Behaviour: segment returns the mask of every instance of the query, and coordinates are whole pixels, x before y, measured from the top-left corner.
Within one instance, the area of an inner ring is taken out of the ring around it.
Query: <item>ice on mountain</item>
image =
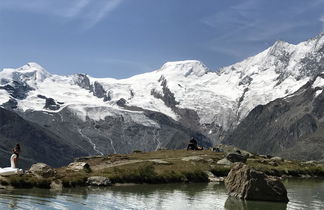
[[[312,86],[313,89],[318,88],[319,88],[323,89],[324,87],[324,78],[323,78],[320,76],[318,76],[313,83]]]
[[[125,104],[130,107],[138,107],[144,109],[163,113],[175,120],[180,120],[179,116],[173,109],[188,109],[197,112],[201,125],[216,125],[227,130],[241,121],[251,109],[260,104],[265,104],[275,99],[293,93],[324,68],[324,36],[320,34],[317,38],[295,45],[280,41],[276,42],[273,46],[258,54],[233,65],[223,68],[218,72],[210,72],[206,66],[199,61],[193,60],[170,62],[165,63],[159,70],[119,80],[111,78],[95,78],[85,75],[60,76],[50,74],[37,64],[31,63],[17,69],[6,69],[0,72],[0,85],[8,84],[15,80],[24,82],[35,89],[28,92],[27,97],[18,101],[18,108],[22,110],[44,110],[44,99],[40,99],[36,95],[43,95],[56,100],[66,102],[60,107],[60,111],[65,107],[75,110],[75,113],[83,119],[102,120],[111,113],[117,114],[127,111],[125,107],[115,105],[122,98],[126,100]],[[7,102],[9,98],[7,91],[0,90],[0,102]],[[162,100],[166,91],[175,103],[169,104]],[[147,122],[147,119],[138,116],[144,114],[139,112],[134,115],[140,121]],[[157,98],[151,91],[162,96]],[[104,100],[104,98],[109,96],[109,100]]]
[[[183,77],[193,76],[200,77],[208,73],[208,69],[204,64],[199,61],[195,60],[185,60],[187,61],[183,61],[169,62],[165,63],[160,70],[161,71],[163,71],[163,74],[171,74],[174,76],[185,76]]]

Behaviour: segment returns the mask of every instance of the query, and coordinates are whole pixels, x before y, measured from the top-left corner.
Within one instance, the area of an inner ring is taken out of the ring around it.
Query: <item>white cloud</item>
[[[20,11],[38,14],[45,15],[49,15],[61,18],[64,20],[73,20],[77,19],[82,20],[85,25],[85,28],[89,29],[94,26],[106,17],[112,12],[120,6],[125,0],[68,0],[70,1],[62,0],[34,0],[30,1],[22,0],[0,0],[0,10]]]
[[[214,37],[207,41],[206,48],[213,51],[235,57],[241,57],[244,53],[246,58],[247,49],[252,49],[256,46],[252,53],[258,52],[258,47],[263,48],[278,39],[285,39],[289,33],[293,33],[299,30],[302,30],[316,24],[315,18],[318,18],[314,16],[311,18],[305,18],[305,14],[309,14],[313,11],[315,12],[324,2],[324,0],[312,0],[312,3],[308,4],[300,2],[289,7],[284,7],[274,10],[277,6],[276,4],[265,0],[245,0],[238,3],[233,2],[231,6],[220,9],[213,14],[202,19],[202,23],[209,27],[214,34]],[[324,15],[317,20],[322,21],[324,29]]]
[[[324,32],[324,15],[322,15],[319,19],[320,22],[322,22],[322,29]]]
[[[76,4],[67,9],[66,17],[68,17],[72,18],[77,16],[81,14],[79,13],[88,6],[90,2],[90,0],[79,0]]]
[[[324,22],[324,16],[323,14],[320,18],[320,20],[323,24]]]
[[[106,2],[102,4],[98,10],[96,10],[92,11],[89,15],[89,19],[88,23],[86,27],[89,28],[93,27],[95,25],[112,12],[125,0],[111,0],[109,1],[104,1]]]

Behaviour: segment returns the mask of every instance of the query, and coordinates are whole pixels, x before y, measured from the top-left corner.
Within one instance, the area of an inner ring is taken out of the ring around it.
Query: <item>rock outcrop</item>
[[[33,164],[29,170],[29,172],[39,177],[47,178],[55,176],[56,172],[56,170],[44,163],[35,163],[37,164]]]
[[[283,202],[287,203],[289,200],[287,196],[287,191],[285,187],[279,179],[275,177],[265,175],[263,172],[257,171],[242,163],[236,163],[231,170],[225,180],[225,185],[229,195],[242,199],[249,200],[272,201],[279,202]]]

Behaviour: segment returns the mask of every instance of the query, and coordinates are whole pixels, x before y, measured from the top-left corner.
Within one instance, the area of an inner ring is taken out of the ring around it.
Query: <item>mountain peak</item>
[[[200,77],[204,75],[209,71],[207,67],[201,62],[197,60],[186,60],[184,61],[180,61],[168,62],[163,65],[159,71],[171,73],[169,74],[180,74],[186,77],[191,76],[195,76]]]
[[[14,74],[19,77],[21,78],[19,79],[28,78],[37,81],[42,81],[46,79],[46,78],[50,76],[50,73],[49,73],[40,65],[34,62],[30,62],[25,65],[17,69],[17,73]]]
[[[282,54],[286,52],[293,51],[295,49],[295,45],[289,43],[284,41],[278,40],[278,42],[277,40],[271,48],[270,46],[269,53],[270,55],[277,56],[282,56]]]
[[[13,82],[27,82],[29,85],[34,86],[37,82],[41,82],[51,75],[50,73],[49,73],[42,67],[38,64],[33,62],[31,62],[17,69],[7,68],[2,71],[0,71],[0,84],[4,85]]]

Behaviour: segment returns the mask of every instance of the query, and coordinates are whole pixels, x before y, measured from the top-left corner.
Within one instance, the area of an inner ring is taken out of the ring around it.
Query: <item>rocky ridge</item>
[[[323,91],[324,85],[324,75],[320,74],[307,83],[294,93],[283,98],[276,99],[268,104],[256,106],[241,123],[224,141],[223,143],[235,145],[249,151],[261,154],[278,155],[289,159],[308,160],[323,160],[324,156],[323,152],[324,146],[323,128],[324,104],[324,95]]]

